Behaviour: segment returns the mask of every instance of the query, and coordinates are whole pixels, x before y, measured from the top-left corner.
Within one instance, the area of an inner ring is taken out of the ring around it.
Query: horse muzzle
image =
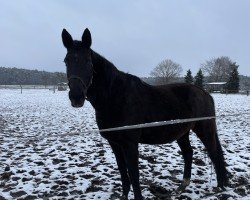
[[[88,88],[91,85],[92,81],[92,76],[91,78],[87,85],[84,82],[79,76],[71,76],[68,78],[70,90],[69,93],[69,97],[71,101],[71,105],[74,107],[78,108],[83,106],[85,101]]]
[[[78,95],[77,96],[73,95],[71,91],[69,93],[69,98],[71,102],[72,107],[79,108],[83,106],[85,101],[85,97],[86,98],[84,94]]]

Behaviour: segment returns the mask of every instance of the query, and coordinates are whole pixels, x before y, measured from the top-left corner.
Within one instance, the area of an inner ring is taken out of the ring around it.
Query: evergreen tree
[[[226,85],[227,91],[227,92],[232,93],[238,93],[239,91],[239,77],[238,68],[239,66],[235,64],[237,63],[233,63],[233,69],[230,74],[229,78]]]
[[[192,84],[193,82],[193,78],[191,70],[189,69],[187,72],[186,76],[185,77],[185,82],[188,83]]]
[[[199,70],[195,77],[195,82],[194,83],[195,85],[200,87],[203,88],[204,78],[204,76],[201,69],[199,69]]]

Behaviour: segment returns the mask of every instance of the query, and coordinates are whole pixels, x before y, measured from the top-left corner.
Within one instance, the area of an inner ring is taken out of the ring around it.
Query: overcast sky
[[[0,66],[17,67],[50,71],[66,71],[63,61],[66,51],[61,42],[61,32],[64,27],[70,32],[74,39],[80,39],[84,29],[88,27],[92,34],[92,48],[115,64],[120,70],[140,76],[148,76],[151,70],[163,59],[170,59],[182,65],[184,75],[189,68],[195,75],[201,64],[214,57],[227,56],[240,65],[239,72],[244,75],[250,75],[250,1],[246,0],[177,0],[168,1],[152,0],[112,0],[108,1],[100,0],[94,1],[72,0],[0,0]]]

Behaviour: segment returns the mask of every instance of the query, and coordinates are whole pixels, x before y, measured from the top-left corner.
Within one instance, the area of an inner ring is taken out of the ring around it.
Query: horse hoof
[[[180,186],[178,187],[176,192],[179,193],[183,193],[181,192],[185,191],[186,187],[190,184],[190,179],[183,179],[183,180]]]
[[[223,191],[227,189],[224,187],[226,185],[219,185],[216,187],[222,190]]]
[[[177,188],[176,193],[176,194],[180,194],[185,191],[186,186],[183,186],[182,184]]]
[[[228,180],[226,180],[222,181],[218,182],[217,188],[218,187],[222,189],[226,189],[224,188],[230,185]]]
[[[120,199],[123,200],[128,200],[128,196],[126,195],[122,195]]]

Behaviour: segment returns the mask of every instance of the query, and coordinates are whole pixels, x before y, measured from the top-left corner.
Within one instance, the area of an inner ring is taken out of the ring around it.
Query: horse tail
[[[197,122],[193,130],[197,135],[205,146],[208,152],[208,154],[215,168],[216,173],[217,177],[217,182],[219,187],[222,187],[228,184],[228,173],[226,169],[226,165],[224,156],[221,144],[220,143],[217,131],[215,119],[209,119],[211,120],[206,120]]]

